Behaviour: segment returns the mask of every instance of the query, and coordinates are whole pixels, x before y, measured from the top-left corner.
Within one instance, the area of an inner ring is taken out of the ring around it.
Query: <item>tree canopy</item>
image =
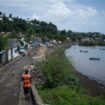
[[[20,32],[26,36],[23,37],[26,37],[27,41],[31,40],[32,37],[36,36],[43,37],[41,38],[46,37],[50,39],[54,39],[55,37],[55,39],[64,41],[65,40],[69,37],[72,41],[76,41],[77,40],[81,41],[81,39],[85,38],[96,39],[105,40],[105,35],[98,32],[74,32],[71,30],[65,31],[67,30],[58,30],[56,25],[51,22],[47,23],[47,22],[36,20],[38,19],[29,20],[29,18],[25,19],[24,19],[17,17],[13,16],[13,14],[9,14],[7,17],[6,14],[2,12],[0,12],[0,32],[9,32],[13,34],[11,35],[10,35],[12,38],[16,37],[14,38],[19,38],[18,33],[20,33]]]

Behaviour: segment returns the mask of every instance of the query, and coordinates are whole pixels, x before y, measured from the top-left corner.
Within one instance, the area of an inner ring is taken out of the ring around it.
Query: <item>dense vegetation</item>
[[[103,97],[98,97],[100,96],[94,97],[86,95],[86,92],[81,85],[79,80],[73,73],[73,68],[71,64],[70,64],[68,60],[65,56],[64,53],[64,49],[58,49],[48,58],[48,62],[43,62],[40,64],[39,65],[40,70],[41,70],[45,77],[45,83],[41,86],[39,88],[39,92],[44,102],[51,105],[105,105],[105,101]]]
[[[0,51],[7,48],[7,37],[4,37],[0,36]]]
[[[44,41],[47,39],[56,39],[58,42],[58,40],[62,41],[62,42],[67,40],[71,41],[84,42],[79,44],[84,45],[105,45],[105,35],[101,33],[97,32],[86,32],[88,33],[82,32],[74,32],[70,30],[66,31],[67,30],[59,30],[58,31],[57,26],[50,22],[48,23],[43,21],[39,21],[35,19],[34,20],[24,19],[17,17],[16,17],[11,14],[10,13],[8,17],[5,13],[0,12],[0,49],[6,49],[6,43],[8,38],[15,38],[19,40],[23,37],[24,37],[26,42],[30,42],[34,37],[38,37],[42,38],[43,42]],[[90,42],[88,43],[85,41],[91,41],[91,44]],[[4,42],[4,44],[1,43]],[[4,37],[5,36],[7,37]],[[4,40],[6,41],[3,41]]]
[[[46,62],[42,62],[40,66],[40,68],[45,76],[46,77],[46,81],[44,85],[45,89],[46,87],[49,88],[53,88],[57,86],[66,85],[68,84],[69,85],[73,84],[78,85],[78,89],[80,85],[77,78],[76,79],[72,72],[72,67],[64,56],[63,53],[62,49],[63,50],[62,48],[61,50],[57,50],[57,51],[59,54],[59,56],[56,52],[51,55],[52,56],[54,57],[50,57],[47,62],[46,64]],[[62,59],[62,60],[58,58],[61,57]]]
[[[57,29],[57,26],[50,22],[48,23],[43,21],[39,21],[35,19],[34,20],[24,19],[17,17],[16,17],[11,14],[8,15],[10,16],[6,16],[6,14],[1,12],[0,13],[0,32],[10,32],[10,34],[12,33],[11,37],[13,37],[17,38],[17,39],[21,37],[21,33],[25,37],[27,41],[30,41],[33,37],[38,36],[44,38],[42,37],[46,37],[50,39],[54,39],[63,41],[67,39],[68,37],[73,41],[80,41],[85,38],[85,39],[88,38],[92,40],[104,41],[105,39],[105,35],[101,33],[97,32],[86,32],[88,33],[82,32],[74,32],[70,30],[66,31],[67,30],[61,30],[61,31]]]
[[[79,45],[82,46],[97,46],[95,45],[101,46],[105,46],[105,41],[99,42],[101,41],[97,42],[99,41],[85,41],[83,42],[79,42]]]

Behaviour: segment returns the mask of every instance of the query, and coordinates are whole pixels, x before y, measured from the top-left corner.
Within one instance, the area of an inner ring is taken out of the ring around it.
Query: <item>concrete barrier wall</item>
[[[5,64],[6,62],[6,51],[2,51],[0,54],[0,62],[1,64]]]
[[[11,54],[11,50],[9,48],[8,53],[8,60],[9,62],[12,58]]]
[[[44,103],[40,97],[37,90],[33,84],[32,86],[32,91],[33,97],[36,103],[36,105],[47,105],[45,104]]]
[[[13,48],[13,58],[15,58],[19,56],[19,54],[17,50],[17,46],[16,48]]]
[[[17,49],[17,47],[12,49],[1,51],[0,54],[0,62],[1,64],[5,64],[9,62],[11,60],[19,56]]]

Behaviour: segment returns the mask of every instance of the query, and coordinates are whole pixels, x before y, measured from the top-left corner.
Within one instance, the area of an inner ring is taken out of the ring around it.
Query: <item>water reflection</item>
[[[105,84],[105,50],[101,50],[101,49],[105,49],[105,47],[98,47],[100,46],[92,47],[84,47],[76,45],[73,46],[65,51],[66,56],[70,59],[72,60],[73,64],[76,69],[77,70],[83,74],[87,76],[92,79],[97,80],[97,81],[102,83]],[[90,57],[96,58],[100,58],[100,60],[91,60],[88,58],[92,58]],[[80,51],[87,51],[87,53],[83,52]]]

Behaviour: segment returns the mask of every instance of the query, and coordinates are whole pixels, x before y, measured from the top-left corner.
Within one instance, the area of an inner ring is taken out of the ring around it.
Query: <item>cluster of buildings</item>
[[[58,44],[63,43],[61,41],[51,40],[50,40],[46,38],[43,40],[39,37],[34,37],[30,43],[26,43],[24,39],[25,38],[20,38],[22,39],[19,41],[15,38],[9,38],[7,44],[7,49],[5,50],[1,50],[0,53],[0,64],[5,64],[9,62],[19,56],[21,55],[19,54],[23,54],[26,55],[28,50],[30,47],[31,45],[31,47],[41,45],[39,44],[43,44],[47,47],[53,47]],[[22,46],[20,42],[20,41],[24,44]],[[23,53],[20,53],[21,52]]]

